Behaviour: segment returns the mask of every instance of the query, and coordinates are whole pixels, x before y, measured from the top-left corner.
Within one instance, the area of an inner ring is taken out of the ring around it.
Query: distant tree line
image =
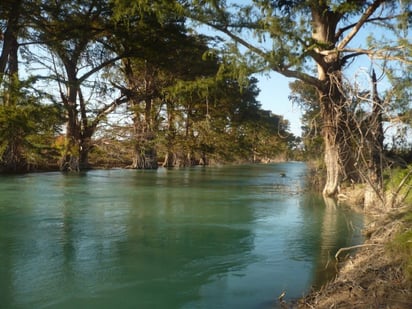
[[[160,164],[167,167],[224,162],[254,162],[288,157],[298,141],[289,131],[289,123],[283,117],[262,109],[257,99],[259,92],[256,80],[248,70],[242,80],[234,76],[229,60],[211,51],[211,47],[221,44],[218,38],[196,34],[187,27],[185,17],[173,10],[149,10],[136,7],[133,11],[119,10],[120,4],[105,0],[61,0],[55,1],[5,0],[0,5],[0,172],[12,172],[51,168],[58,168],[63,171],[77,171],[99,165],[125,165],[140,169],[154,169]]]

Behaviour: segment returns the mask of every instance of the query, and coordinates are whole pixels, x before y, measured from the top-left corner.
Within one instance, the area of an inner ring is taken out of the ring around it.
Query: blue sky
[[[292,80],[272,71],[269,76],[263,75],[265,76],[258,75],[259,83],[258,85],[261,91],[258,97],[263,109],[267,110],[271,110],[274,114],[281,115],[290,122],[290,130],[294,135],[299,136],[301,135],[301,125],[300,118],[302,113],[299,107],[292,105],[288,98],[290,94],[289,84]]]

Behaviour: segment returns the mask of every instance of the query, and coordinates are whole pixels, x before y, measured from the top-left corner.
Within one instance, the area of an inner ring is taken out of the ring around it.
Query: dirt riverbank
[[[390,249],[390,244],[399,233],[412,230],[410,224],[406,224],[402,219],[410,210],[406,209],[393,211],[388,214],[372,217],[369,223],[364,230],[366,242],[358,247],[339,252],[338,257],[341,262],[339,271],[335,279],[324,286],[319,290],[311,292],[304,298],[293,304],[282,306],[286,308],[352,308],[379,308],[408,309],[412,308],[412,299],[411,278],[406,278],[404,268],[404,256]]]

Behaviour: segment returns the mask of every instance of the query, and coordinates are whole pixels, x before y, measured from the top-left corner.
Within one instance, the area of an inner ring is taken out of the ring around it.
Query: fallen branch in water
[[[357,245],[348,247],[340,248],[335,255],[335,258],[337,261],[340,254],[341,253],[345,251],[350,251],[348,250],[356,249],[364,247],[373,246],[383,246],[380,244],[360,244],[362,245]]]

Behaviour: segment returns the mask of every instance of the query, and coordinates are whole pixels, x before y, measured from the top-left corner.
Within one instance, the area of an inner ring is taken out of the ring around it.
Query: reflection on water
[[[338,248],[359,241],[359,233],[348,226],[361,227],[362,217],[327,204],[317,196],[303,191],[305,166],[300,162],[268,165],[236,166],[149,171],[116,170],[94,171],[78,175],[50,173],[0,177],[0,308],[258,308],[272,308],[278,296],[285,289],[289,298],[298,298],[313,285],[318,286],[334,274],[324,268]]]

